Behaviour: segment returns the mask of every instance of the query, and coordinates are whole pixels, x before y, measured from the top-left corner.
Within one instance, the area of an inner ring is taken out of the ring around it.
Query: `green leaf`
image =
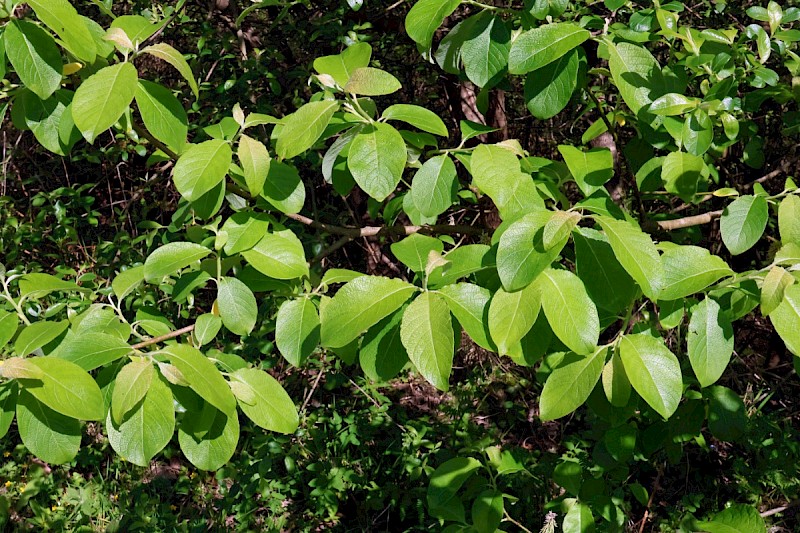
[[[401,308],[383,319],[373,326],[364,334],[359,353],[359,363],[366,376],[372,381],[386,381],[396,376],[409,361],[408,355],[400,337],[400,326],[405,307]]]
[[[709,533],[764,533],[767,529],[764,521],[757,509],[749,505],[739,504],[735,504],[730,507],[716,514],[712,521],[700,522],[696,526]]]
[[[150,22],[147,18],[137,15],[123,15],[115,18],[111,23],[110,28],[119,28],[123,30],[130,40],[135,46],[144,42],[158,30],[159,26]]]
[[[643,232],[631,222],[615,220],[605,216],[597,216],[596,219],[603,229],[618,261],[639,285],[645,295],[652,300],[656,299],[661,289],[664,277],[663,267],[658,252],[649,235]]]
[[[102,420],[105,411],[101,393],[99,387],[88,373],[72,362],[53,357],[35,357],[27,360],[42,371],[42,376],[34,380],[20,380],[20,385],[38,400],[62,415],[80,420]]]
[[[296,406],[290,397],[278,381],[264,371],[252,368],[243,368],[233,373],[232,378],[249,387],[253,392],[253,402],[249,403],[239,402],[240,409],[257,425],[267,430],[285,434],[293,434],[299,425],[299,418]]]
[[[503,518],[504,507],[503,500],[503,494],[493,489],[487,489],[479,494],[474,501],[471,511],[473,526],[478,533],[494,533],[499,526]]]
[[[309,299],[305,298],[292,299],[282,303],[278,310],[275,326],[275,338],[278,349],[287,361],[296,366],[301,366],[317,347],[320,341],[320,320],[317,309]]]
[[[249,335],[252,331],[257,320],[258,306],[252,291],[240,280],[230,277],[223,277],[218,284],[217,304],[222,322],[228,330],[237,335]]]
[[[14,101],[15,111],[21,108],[24,115],[25,124],[32,132],[41,145],[55,154],[64,155],[68,153],[76,142],[82,138],[75,127],[71,112],[71,104],[73,92],[65,90],[58,90],[47,100],[41,100],[31,91],[23,90]]]
[[[779,206],[778,215],[778,222],[781,240],[783,244],[791,243],[800,245],[800,198],[796,195],[791,195],[784,197]]]
[[[449,309],[442,296],[431,292],[422,292],[407,308],[403,315],[400,334],[402,342],[407,351],[409,358],[422,376],[439,390],[448,391],[454,353],[454,334]]]
[[[204,258],[212,251],[207,248],[194,243],[186,242],[174,242],[162,246],[149,255],[145,261],[144,268],[144,278],[149,282],[158,281],[167,276],[173,275],[190,265]]]
[[[675,93],[668,93],[656,99],[650,104],[649,111],[650,113],[661,116],[673,116],[683,114],[696,108],[699,102],[697,99],[687,97],[683,95]]]
[[[170,90],[158,84],[145,80],[140,80],[135,96],[136,102],[143,122],[148,131],[157,139],[161,141],[176,153],[179,154],[183,151],[188,132],[188,117],[182,105]]]
[[[448,130],[445,124],[439,116],[433,112],[425,108],[416,105],[404,104],[393,104],[385,109],[382,114],[382,120],[397,120],[405,122],[423,131],[444,137],[448,137]]]
[[[18,387],[16,381],[10,381],[0,385],[0,438],[6,437],[14,418],[16,409],[18,394]]]
[[[395,191],[401,179],[406,162],[407,156],[405,142],[397,130],[391,126],[381,123],[377,123],[363,129],[353,140],[350,146],[347,164],[350,171],[357,184],[370,196],[378,201],[382,201]]]
[[[497,257],[497,270],[504,288],[508,291],[515,291],[527,286],[556,259],[567,241],[569,235],[564,236],[562,240],[547,250],[544,245],[544,230],[553,212],[541,210],[529,213],[513,223],[503,233],[498,244]]]
[[[8,312],[0,310],[0,348],[2,348],[15,336],[19,323],[19,316],[13,312]]]
[[[534,117],[541,120],[546,120],[555,116],[567,106],[577,86],[581,55],[579,49],[575,49],[558,59],[528,74],[525,81],[524,94],[527,108]]]
[[[229,461],[235,451],[240,432],[238,417],[236,413],[226,414],[221,411],[212,412],[210,421],[200,413],[189,410],[184,416],[178,429],[178,440],[181,450],[188,460],[197,468],[210,471],[217,470]],[[204,433],[202,437],[194,436],[200,432]]]
[[[266,214],[247,211],[241,211],[234,214],[226,220],[221,229],[227,236],[223,250],[229,256],[248,250],[257,244],[267,232],[270,224],[270,219]]]
[[[110,412],[106,419],[106,428],[110,445],[123,459],[142,467],[148,466],[155,455],[159,453],[170,441],[173,435],[175,426],[175,416],[173,395],[169,387],[157,377],[153,378],[154,371],[151,363],[144,362],[150,370],[150,379],[144,388],[136,392],[142,394],[143,398],[131,405],[132,411],[128,411],[126,416],[120,418],[123,422],[117,423]],[[113,393],[115,397],[120,387],[120,375],[131,365],[127,365],[118,375]]]
[[[299,212],[305,203],[306,193],[304,185],[296,168],[281,162],[274,161],[270,164],[261,196],[281,212],[288,214],[294,214]]]
[[[356,69],[352,72],[348,81],[344,88],[346,92],[357,95],[376,96],[391,94],[401,89],[402,85],[396,77],[389,73],[380,69],[369,67],[361,67]]]
[[[165,347],[162,351],[173,365],[179,369],[191,389],[210,404],[222,412],[235,417],[236,401],[226,381],[215,365],[197,349],[185,344],[176,344]]]
[[[523,33],[514,41],[509,54],[509,73],[514,74],[524,74],[541,68],[559,59],[591,37],[590,32],[573,23],[563,22],[539,26]]]
[[[442,241],[435,238],[417,233],[411,235],[400,241],[392,244],[390,248],[395,257],[413,271],[419,273],[424,272],[428,263],[428,259],[431,252],[435,252],[441,254],[444,248]]]
[[[586,401],[600,378],[603,371],[607,351],[607,347],[596,348],[588,355],[567,354],[561,364],[551,372],[546,381],[540,399],[540,416],[543,421],[558,419],[573,412]]]
[[[149,391],[156,372],[151,361],[144,358],[134,359],[134,360],[122,367],[116,377],[111,400],[111,419],[118,424],[122,422],[125,416],[136,407]],[[174,412],[170,405],[169,412]]]
[[[590,506],[580,502],[575,502],[570,508],[564,518],[562,525],[562,530],[566,533],[594,533],[595,529],[595,522]]]
[[[112,289],[115,295],[120,302],[143,282],[145,269],[144,265],[133,267],[118,273],[114,278],[112,282]]]
[[[14,352],[19,356],[23,357],[28,355],[59,337],[65,331],[70,324],[66,319],[58,322],[39,321],[29,325],[23,328],[18,335],[14,345]]]
[[[28,359],[21,357],[10,357],[3,360],[0,366],[0,375],[5,378],[10,379],[37,379],[41,378],[42,374],[41,370]]]
[[[427,491],[427,502],[430,514],[435,517],[464,522],[464,510],[460,500],[454,497],[461,487],[473,473],[481,467],[481,463],[473,458],[457,457],[447,461],[439,466],[431,475]],[[451,506],[455,506],[454,513]]]
[[[511,47],[511,33],[505,21],[501,17],[493,15],[490,11],[486,10],[477,15],[477,20],[470,28],[461,47],[461,57],[468,79],[479,87],[487,87],[496,84],[507,69]]]
[[[429,158],[416,173],[412,182],[410,192],[417,207],[423,216],[435,217],[443,213],[457,200],[456,193],[459,185],[456,168],[452,160],[446,154]]]
[[[120,63],[99,70],[84,81],[77,89],[72,104],[72,113],[75,124],[88,143],[93,143],[97,136],[115,124],[122,115],[128,108],[136,93],[138,85],[138,76],[136,68],[130,63]]]
[[[73,282],[62,280],[51,275],[39,273],[27,274],[20,278],[19,284],[20,296],[29,299],[36,299],[41,298],[53,292],[63,292],[84,291],[87,289],[83,289]]]
[[[730,252],[734,255],[741,254],[753,247],[760,239],[766,227],[769,216],[768,204],[766,198],[762,196],[745,195],[736,199],[724,209],[720,221],[720,229],[723,242]]]
[[[176,189],[188,202],[194,202],[223,182],[232,161],[232,151],[230,145],[223,140],[213,139],[199,144],[192,145],[182,153],[173,170],[173,179]]]
[[[326,287],[332,284],[339,283],[346,283],[366,274],[348,269],[340,269],[334,268],[326,271],[320,283],[321,286]]]
[[[497,349],[490,337],[488,326],[488,315],[490,302],[492,295],[488,289],[470,283],[459,283],[442,287],[438,292],[444,299],[453,315],[464,330],[476,344],[489,351],[496,351]]]
[[[171,46],[165,43],[157,43],[141,50],[140,53],[146,53],[165,61],[174,67],[187,82],[194,94],[195,98],[199,98],[199,89],[190,67],[181,53]]]
[[[321,345],[332,348],[339,348],[348,344],[372,326],[397,309],[418,289],[402,280],[373,276],[361,276],[348,283],[340,289],[327,305],[321,309]]]
[[[720,305],[714,300],[706,298],[695,307],[690,320],[687,341],[687,349],[690,362],[701,387],[706,387],[716,382],[721,376],[730,361],[734,346],[733,330],[730,320],[721,312]]]
[[[747,419],[746,408],[742,399],[739,394],[728,388],[721,386],[713,386],[706,391],[709,398],[708,421],[708,427],[714,437],[721,440],[730,442],[740,439],[747,429]]]
[[[309,276],[309,268],[305,258],[305,253],[301,242],[293,232],[288,229],[265,234],[253,248],[242,253],[246,261],[261,273],[276,279],[294,279]]]
[[[5,53],[7,57],[23,84],[43,100],[48,99],[61,85],[63,66],[60,53],[53,38],[46,32],[31,22],[14,19],[5,25],[3,36],[5,47]]]
[[[677,300],[699,292],[724,277],[733,275],[733,271],[729,267],[721,258],[715,255],[711,255],[707,249],[694,246],[677,246],[668,249],[661,258],[663,266],[664,277],[658,299],[668,301]]]
[[[39,19],[60,37],[67,49],[80,60],[89,64],[93,63],[97,55],[97,51],[95,41],[87,26],[75,8],[66,0],[27,0],[27,4],[33,9]]]
[[[638,292],[635,282],[620,264],[615,256],[606,236],[601,232],[588,228],[579,228],[571,235],[575,246],[576,266],[576,274],[583,282],[591,298],[598,307],[612,313],[616,313],[624,309],[632,303]]]
[[[785,289],[783,301],[780,304],[769,316],[770,320],[789,351],[796,356],[800,356],[800,285],[795,284]]]
[[[604,366],[602,376],[602,383],[605,394],[610,404],[616,407],[623,407],[627,405],[630,397],[631,389],[631,385],[625,372],[623,364],[619,355],[618,350],[614,350],[612,357]]]
[[[575,147],[567,145],[559,145],[558,149],[565,161],[573,177],[584,195],[588,197],[603,186],[614,174],[614,166],[612,152],[606,148],[595,148],[585,152]]]
[[[664,158],[661,170],[661,176],[665,184],[665,189],[669,192],[676,194],[686,202],[691,202],[695,194],[705,190],[706,179],[704,174],[707,170],[705,163],[700,156],[682,152],[672,152]]]
[[[707,152],[711,146],[713,141],[713,124],[707,113],[700,108],[685,119],[682,131],[682,139],[683,145],[688,152],[696,156],[701,156]]]
[[[16,410],[17,425],[20,437],[25,446],[30,452],[41,460],[53,464],[62,464],[72,461],[80,449],[81,437],[81,425],[78,420],[63,415],[53,410],[23,389],[18,395]]]
[[[450,16],[461,3],[461,0],[419,0],[411,9],[408,13],[405,20],[405,28],[408,35],[411,39],[417,43],[422,50],[426,50],[430,49],[433,37],[436,30],[443,22],[446,17]]]
[[[70,332],[70,333],[52,353],[51,355],[74,363],[84,370],[89,371],[109,364],[123,357],[132,351],[127,342],[118,335],[96,331],[80,332]]]
[[[541,299],[538,288],[534,283],[517,292],[507,292],[501,288],[493,296],[489,306],[488,319],[488,326],[492,340],[496,346],[500,355],[506,355],[528,332],[533,326],[539,313],[541,305]]]
[[[266,146],[262,143],[246,135],[242,135],[239,140],[237,155],[241,163],[245,180],[249,191],[253,197],[261,195],[270,167],[270,158]]]
[[[662,74],[660,67],[650,52],[643,47],[629,43],[623,42],[616,44],[609,44],[608,49],[610,54],[609,65],[614,82],[617,86],[624,101],[634,114],[638,115],[640,110],[649,108],[653,101],[651,94],[651,87],[654,76]]]
[[[278,156],[282,159],[288,159],[303,153],[312,147],[322,135],[335,112],[339,107],[339,103],[334,100],[324,100],[305,104],[287,118],[279,135],[276,147]]]
[[[542,308],[556,336],[569,348],[574,352],[580,355],[592,353],[596,348],[598,342],[600,330],[597,310],[594,302],[590,299],[582,282],[576,275],[566,270],[546,269],[537,280],[536,284],[540,292]]]
[[[510,220],[544,205],[537,191],[535,184],[529,175],[521,172],[519,161],[514,153],[500,146],[482,144],[475,149],[471,157],[471,170],[474,185],[490,197],[498,208],[502,218]]]
[[[193,336],[198,347],[209,343],[216,337],[223,324],[221,319],[219,316],[209,313],[205,313],[198,316],[195,322],[195,326],[193,332]]]
[[[761,311],[763,316],[767,316],[773,312],[780,304],[783,300],[786,288],[794,284],[796,280],[788,271],[778,266],[774,266],[767,274],[763,281],[761,292]]]
[[[331,76],[340,87],[345,87],[351,75],[357,68],[368,67],[372,52],[372,47],[367,43],[359,42],[351,45],[339,54],[328,56],[319,57],[315,59],[313,65],[315,70],[321,74],[326,74]]]
[[[621,339],[619,352],[627,375],[632,386],[643,399],[656,411],[666,419],[674,413],[678,406],[682,392],[682,377],[679,363],[676,357],[665,345],[663,339],[657,339],[647,333],[624,335]]]
[[[471,245],[463,245],[448,251],[444,258],[450,265],[446,268],[436,268],[428,275],[428,287],[439,287],[454,283],[460,279],[468,276],[473,273],[490,268],[494,268],[495,258],[491,247],[483,244],[475,244]]]

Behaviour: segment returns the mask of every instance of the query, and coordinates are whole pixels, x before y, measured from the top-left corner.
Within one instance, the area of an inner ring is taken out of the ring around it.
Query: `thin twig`
[[[639,533],[643,533],[646,524],[649,517],[649,509],[651,508],[655,495],[660,488],[660,483],[664,468],[663,466],[659,466],[657,471],[657,475],[654,482],[653,486],[641,523],[639,530]]]
[[[172,332],[156,337],[150,339],[131,346],[132,349],[137,350],[152,345],[164,342],[182,335],[193,331],[195,326],[194,325],[190,325]]]
[[[163,143],[150,134],[145,128],[134,122],[132,122],[132,128],[140,137],[144,137],[146,139],[157,148],[163,152],[172,159],[176,160],[179,158],[178,154],[173,151]]]
[[[723,211],[722,210],[718,210],[672,220],[658,221],[657,224],[660,230],[667,231],[671,231],[709,223],[722,215]]]
[[[286,214],[287,217],[301,223],[332,234],[356,238],[383,235],[410,235],[416,233],[447,234],[458,234],[479,235],[485,232],[483,229],[465,225],[456,225],[444,224],[419,226],[413,225],[350,227],[337,226],[319,222],[300,214]]]
[[[345,245],[354,240],[354,238],[348,235],[342,237],[338,240],[315,256],[309,263],[313,265],[318,263],[331,254]]]
[[[760,513],[760,517],[768,517],[785,511],[793,507],[800,505],[800,500],[793,500],[785,505]]]
[[[318,385],[324,373],[324,369],[320,369],[314,382],[311,389],[307,395],[301,407],[300,412],[305,412],[306,407]]]

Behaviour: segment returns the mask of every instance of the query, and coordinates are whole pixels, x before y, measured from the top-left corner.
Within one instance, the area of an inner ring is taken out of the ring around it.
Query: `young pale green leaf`
[[[116,376],[115,383],[112,393],[110,419],[118,424],[122,423],[125,416],[143,399],[150,389],[156,373],[152,362],[144,358],[139,358],[132,361],[123,367]],[[173,412],[170,401],[169,412]]]
[[[594,533],[595,529],[595,520],[590,506],[577,500],[569,509],[563,520],[562,529],[566,533]]]
[[[791,195],[784,197],[779,206],[778,215],[778,224],[782,244],[792,243],[800,246],[800,198],[796,195]]]
[[[22,83],[42,100],[46,100],[59,88],[62,78],[63,66],[60,53],[53,38],[46,32],[31,22],[15,19],[5,25],[3,35],[5,50],[5,54]]]
[[[579,355],[585,355],[593,352],[596,348],[600,333],[599,320],[595,304],[589,297],[581,280],[574,274],[566,270],[557,270],[548,268],[544,270],[542,274],[536,281],[540,294],[542,308],[555,334],[566,346]]]
[[[605,235],[598,231],[588,228],[578,228],[572,235],[575,247],[576,265],[576,274],[583,282],[590,296],[598,307],[612,313],[616,313],[629,306],[638,294],[638,290],[634,281],[618,261]]]
[[[136,68],[130,63],[119,63],[101,69],[85,80],[77,89],[72,104],[72,113],[75,124],[87,141],[93,143],[98,135],[112,126],[128,108],[136,93],[138,85],[138,76]]]
[[[716,514],[711,521],[698,522],[697,527],[708,533],[762,533],[767,530],[764,520],[759,513],[757,509],[749,505],[743,504],[735,504],[730,507]]]
[[[485,269],[494,268],[495,258],[491,247],[483,244],[461,245],[447,252],[444,258],[450,265],[446,268],[436,268],[428,275],[428,287],[441,287],[455,282],[474,273]]]
[[[60,279],[48,274],[39,273],[25,274],[19,281],[20,296],[29,299],[36,299],[41,298],[53,292],[69,292],[85,290],[73,282]]]
[[[775,264],[791,265],[800,262],[800,245],[789,243],[782,246],[775,255]]]
[[[327,287],[332,284],[341,283],[347,283],[366,274],[348,269],[338,269],[334,268],[326,271],[320,283],[321,287]]]
[[[19,394],[16,404],[16,413],[17,425],[20,437],[25,446],[30,452],[41,460],[53,464],[62,464],[72,461],[80,449],[81,437],[81,425],[78,420],[63,415],[53,410],[23,389]]]
[[[266,146],[261,142],[246,135],[242,135],[239,140],[237,154],[238,158],[242,165],[243,172],[248,189],[253,197],[261,195],[270,167],[270,158]]]
[[[125,33],[130,41],[136,46],[142,43],[155,33],[159,28],[159,26],[150,22],[147,18],[139,15],[123,15],[115,18],[111,23],[110,28],[119,28]]]
[[[586,152],[575,147],[567,145],[559,145],[558,149],[565,161],[574,179],[585,196],[589,196],[601,188],[614,174],[614,168],[613,157],[610,150],[606,148],[595,148]]]
[[[410,192],[417,207],[423,216],[435,217],[446,211],[457,199],[458,180],[456,168],[452,160],[446,154],[429,158],[416,173],[413,179]]]
[[[730,276],[734,273],[721,257],[711,254],[704,248],[693,246],[677,246],[667,250],[661,257],[664,274],[662,286],[657,299],[668,301],[677,300],[691,295],[701,291],[713,283],[726,276]]]
[[[111,328],[107,326],[105,332],[95,331],[84,331],[70,332],[60,345],[53,351],[51,355],[74,363],[87,372],[109,364],[123,357],[132,351],[126,340],[115,334],[111,334]]]
[[[580,49],[576,48],[558,59],[528,74],[525,81],[524,96],[528,110],[535,117],[541,120],[546,120],[555,116],[567,106],[577,86],[581,57]]]
[[[28,360],[40,369],[42,373],[40,377],[34,380],[20,380],[21,387],[49,407],[65,416],[81,420],[102,420],[105,411],[102,397],[99,387],[89,374],[77,365],[72,362],[53,357],[35,357]]]
[[[119,272],[112,281],[112,290],[119,301],[121,301],[141,284],[144,280],[144,276],[145,268],[143,264],[139,266],[130,268],[126,270]]]
[[[236,401],[226,381],[215,365],[202,353],[194,347],[184,344],[176,344],[165,347],[162,351],[173,365],[178,368],[191,389],[210,404],[222,412],[235,417]]]
[[[728,113],[723,113],[719,116],[722,123],[724,132],[726,136],[729,140],[735,140],[738,136],[740,128],[739,120],[732,115]]]
[[[315,70],[321,74],[326,74],[332,77],[339,87],[345,87],[351,75],[357,68],[368,67],[372,52],[372,47],[367,43],[359,42],[351,45],[339,54],[328,56],[319,57],[315,59],[313,65]]]
[[[405,28],[408,35],[411,39],[417,43],[422,50],[426,50],[430,49],[434,33],[439,26],[443,23],[444,19],[453,13],[457,7],[461,4],[461,0],[419,0],[411,9],[408,13],[405,20]]]
[[[730,320],[721,312],[720,305],[714,300],[707,298],[695,307],[690,320],[687,341],[687,349],[692,368],[702,387],[706,387],[716,382],[721,376],[730,361],[734,346],[733,330]]]
[[[785,289],[783,300],[777,308],[773,310],[769,317],[776,331],[784,342],[788,350],[796,356],[800,356],[800,285],[794,284]]]
[[[498,208],[502,218],[510,220],[537,208],[545,206],[530,175],[521,172],[519,160],[512,151],[497,145],[482,145],[476,148],[470,160],[473,184],[490,197]]]
[[[361,67],[356,69],[352,72],[348,81],[344,88],[345,91],[352,94],[370,96],[378,96],[392,94],[403,87],[396,77],[389,73],[380,69],[369,67]]]
[[[322,135],[331,119],[339,107],[339,103],[333,99],[314,102],[309,102],[301,107],[286,119],[277,141],[276,149],[278,156],[282,159],[292,158],[310,149]]]
[[[173,47],[165,43],[159,43],[148,46],[140,51],[140,53],[146,53],[165,61],[174,67],[187,82],[190,88],[194,94],[195,98],[199,98],[199,89],[197,83],[189,66],[182,54]]]
[[[650,95],[654,75],[662,73],[660,67],[655,59],[649,51],[643,47],[628,42],[607,45],[610,54],[609,65],[614,82],[617,86],[624,101],[637,116],[642,108],[648,108],[653,101]]]
[[[377,323],[364,334],[358,355],[360,365],[366,376],[373,381],[386,381],[396,376],[409,361],[408,353],[402,343],[400,332],[400,327],[405,307],[402,307]]]
[[[590,32],[573,23],[562,22],[543,25],[524,32],[514,41],[509,54],[509,73],[514,74],[524,74],[541,68],[557,60],[578,46],[591,37]]]
[[[126,415],[116,420],[111,411],[106,417],[106,426],[109,442],[114,450],[124,459],[139,466],[148,466],[150,462],[171,440],[175,427],[175,416],[173,395],[169,387],[157,377],[153,378],[154,371],[151,363],[144,362],[151,371],[149,384],[140,391],[143,396],[131,406]],[[119,388],[121,371],[112,394],[116,395]]]
[[[506,355],[528,332],[533,326],[539,313],[541,305],[541,298],[538,287],[534,283],[516,292],[508,292],[499,288],[494,295],[489,305],[488,318],[488,328],[492,339],[498,350],[499,354]]]
[[[97,55],[97,50],[95,41],[87,26],[82,18],[68,0],[28,0],[27,4],[33,9],[39,19],[60,37],[67,49],[80,60],[89,64],[93,63]]]
[[[595,348],[587,355],[567,354],[562,362],[548,377],[540,398],[540,416],[542,420],[553,420],[567,415],[575,410],[585,402],[599,380],[603,371],[607,351],[607,347]]]
[[[405,142],[399,132],[391,126],[381,123],[377,123],[363,129],[355,137],[350,145],[347,166],[357,184],[370,196],[378,201],[382,201],[394,192],[401,179],[406,162],[407,155]]]
[[[500,77],[505,73],[508,63],[511,46],[511,33],[509,27],[502,17],[494,15],[487,10],[476,15],[477,19],[471,26],[461,47],[461,58],[468,79],[479,87],[490,87],[498,82]]]
[[[492,342],[488,328],[488,316],[490,301],[492,297],[491,292],[486,288],[467,283],[459,283],[442,287],[438,292],[443,297],[451,312],[464,330],[476,344],[490,351],[496,351],[497,347]]]
[[[615,350],[611,359],[604,365],[602,376],[602,384],[606,397],[611,405],[618,407],[623,407],[628,404],[632,387],[625,372],[624,366],[617,350]]]
[[[471,511],[473,526],[478,533],[494,533],[498,528],[503,518],[504,508],[504,498],[503,494],[496,490],[488,489],[478,494],[473,504]]]
[[[136,102],[143,122],[148,131],[157,139],[164,143],[178,155],[182,152],[186,143],[188,131],[188,117],[182,105],[170,90],[158,84],[145,80],[140,80],[135,96]]]
[[[320,319],[317,309],[308,298],[299,298],[292,300],[287,300],[279,307],[275,327],[275,337],[277,347],[286,360],[296,367],[302,365],[309,355],[313,353],[320,341]]]
[[[290,397],[278,381],[264,371],[252,368],[244,368],[233,373],[232,378],[248,386],[253,392],[253,401],[249,403],[239,402],[240,409],[257,425],[267,430],[285,434],[293,434],[299,424],[299,418],[296,406]]]
[[[214,139],[198,144],[192,145],[182,153],[173,170],[173,180],[176,188],[187,201],[192,202],[197,200],[223,182],[232,161],[232,151],[230,145],[223,140]]]
[[[323,347],[338,348],[347,345],[372,326],[396,310],[411,297],[417,288],[402,280],[373,276],[362,276],[353,280],[340,289],[327,305],[321,308],[321,340]]]
[[[215,339],[222,326],[222,321],[220,317],[211,313],[205,313],[198,316],[195,322],[195,326],[193,332],[193,336],[198,347],[209,343]]]
[[[294,214],[299,212],[305,203],[306,193],[304,185],[296,168],[281,162],[274,161],[270,164],[261,196],[281,212],[288,214]]]
[[[42,375],[42,371],[28,359],[21,357],[11,357],[0,361],[0,376],[9,379],[39,379]]]
[[[497,270],[504,288],[508,291],[515,291],[527,286],[556,259],[567,241],[569,234],[564,235],[561,241],[554,243],[548,250],[544,244],[544,230],[553,212],[542,210],[537,210],[525,215],[510,225],[500,238],[497,253]]]
[[[705,163],[701,157],[686,152],[672,152],[662,161],[661,176],[665,184],[665,189],[669,192],[676,194],[686,202],[692,201],[695,194],[705,190],[705,175],[707,171]]]
[[[238,416],[235,412],[228,414],[221,411],[212,410],[210,416],[201,413],[190,411],[185,414],[178,429],[178,440],[181,450],[188,460],[198,469],[210,471],[217,470],[229,461],[235,451],[238,442],[240,431]],[[198,436],[199,432],[203,436]]]
[[[720,221],[720,229],[723,242],[730,252],[734,255],[741,254],[753,247],[760,239],[766,227],[769,217],[768,203],[765,197],[761,196],[745,195],[736,199],[724,209]]]
[[[257,244],[267,232],[270,224],[270,219],[266,214],[247,211],[241,211],[234,214],[226,220],[221,229],[221,230],[227,234],[227,239],[223,247],[224,252],[229,256],[248,250]]]
[[[679,363],[676,357],[665,345],[663,340],[657,339],[646,333],[626,335],[621,338],[619,352],[627,375],[632,386],[643,399],[657,412],[667,419],[674,413],[678,406],[682,392],[682,377]]]
[[[218,284],[217,304],[222,322],[228,330],[237,335],[249,335],[252,331],[257,320],[258,306],[252,291],[241,280],[231,277],[223,277]]]
[[[664,271],[658,251],[650,237],[631,222],[617,220],[604,216],[597,216],[596,219],[605,232],[612,249],[618,261],[639,285],[645,295],[654,301],[660,292],[664,277]]]
[[[761,311],[763,316],[767,316],[773,312],[780,304],[783,300],[786,288],[796,283],[796,279],[787,271],[779,266],[774,266],[767,274],[764,279],[761,290]]]
[[[14,312],[8,312],[0,310],[0,348],[2,348],[15,336],[19,323],[19,316]]]
[[[395,257],[413,271],[419,273],[424,272],[428,263],[429,256],[432,251],[441,254],[444,248],[443,242],[435,238],[417,233],[411,235],[400,241],[392,244],[390,248]]]
[[[169,243],[159,248],[149,255],[145,261],[144,268],[144,278],[149,282],[158,281],[167,276],[173,275],[191,264],[204,258],[212,251],[207,248],[194,243],[186,242]]]
[[[42,321],[33,323],[25,327],[20,331],[14,344],[14,351],[18,356],[23,357],[28,355],[59,337],[66,330],[69,325],[68,320],[64,320],[56,322]]]
[[[305,253],[301,242],[293,232],[288,229],[265,234],[253,248],[242,253],[246,261],[258,271],[270,277],[277,279],[295,279],[309,276],[309,268],[305,258]]]
[[[674,93],[668,93],[652,101],[650,105],[649,110],[652,114],[664,116],[673,116],[683,114],[696,108],[699,102],[696,98],[690,98],[680,94]]]
[[[425,108],[419,106],[407,104],[393,104],[385,109],[382,114],[382,120],[397,120],[405,122],[421,130],[437,135],[447,137],[448,133],[448,129],[440,117],[433,112]]]

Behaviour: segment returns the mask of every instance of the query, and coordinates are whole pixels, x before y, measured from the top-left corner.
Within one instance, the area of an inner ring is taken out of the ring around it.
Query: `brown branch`
[[[762,517],[768,517],[785,511],[793,507],[800,505],[800,500],[794,500],[782,506],[768,510],[769,511],[761,512],[760,515]]]
[[[173,160],[177,160],[180,156],[152,135],[144,128],[135,122],[131,122],[133,130],[141,137],[143,137]]]
[[[164,342],[182,335],[193,331],[195,326],[194,325],[190,325],[172,332],[156,337],[150,339],[131,346],[132,349],[137,350],[152,345]]]
[[[300,214],[285,214],[288,218],[309,226],[335,235],[346,236],[353,238],[368,237],[382,235],[410,235],[416,233],[442,234],[459,235],[463,234],[472,235],[479,235],[485,233],[483,229],[467,225],[454,225],[446,224],[417,226],[410,225],[350,227],[337,226],[319,222]]]
[[[649,518],[650,512],[649,512],[654,500],[656,494],[660,488],[660,484],[664,469],[664,466],[659,466],[657,470],[657,475],[654,482],[645,510],[644,516],[643,516],[639,530],[639,533],[643,533],[646,524]]]
[[[718,210],[672,220],[657,221],[656,226],[663,231],[672,231],[709,223],[718,218],[722,215],[723,210]]]

